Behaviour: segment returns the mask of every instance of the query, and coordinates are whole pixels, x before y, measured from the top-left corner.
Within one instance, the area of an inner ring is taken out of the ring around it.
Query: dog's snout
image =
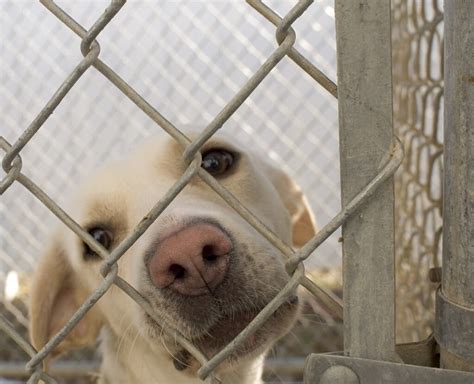
[[[175,233],[159,242],[153,255],[148,262],[148,270],[153,284],[159,288],[169,288],[182,294],[193,296],[211,292],[223,281],[228,269],[230,253],[232,249],[232,241],[226,233],[216,226],[206,223],[199,223],[187,227]]]

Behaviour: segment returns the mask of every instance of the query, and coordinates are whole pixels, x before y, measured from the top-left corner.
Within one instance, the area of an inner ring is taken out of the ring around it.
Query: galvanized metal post
[[[445,128],[444,161],[444,203],[443,214],[444,220],[442,289],[438,293],[437,298],[436,337],[441,346],[441,364],[445,368],[474,371],[474,0],[450,0],[445,2],[445,105],[444,124]]]
[[[337,46],[340,151],[341,163],[342,204],[346,205],[380,170],[390,157],[393,146],[392,111],[391,54],[391,29],[390,0],[336,0],[335,6]],[[351,356],[379,360],[398,361],[395,350],[394,257],[394,206],[393,181],[389,181],[379,189],[367,203],[343,225],[344,331],[345,350]]]

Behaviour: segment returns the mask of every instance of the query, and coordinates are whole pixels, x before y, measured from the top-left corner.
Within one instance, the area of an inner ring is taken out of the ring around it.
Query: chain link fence
[[[275,52],[275,26],[281,20],[259,1],[252,4],[263,16],[244,3],[198,2],[184,5],[164,1],[158,9],[144,1],[123,8],[111,22],[109,18],[100,20],[110,23],[100,34],[101,48],[92,43],[89,51],[82,45],[85,58],[81,61],[80,42],[48,9],[84,39],[86,32],[68,14],[84,25],[92,25],[108,2],[60,2],[64,12],[53,2],[43,0],[42,4],[2,2],[2,25],[8,38],[2,41],[2,123],[3,151],[10,153],[5,156],[4,194],[2,198],[2,279],[6,294],[3,301],[6,312],[24,335],[27,323],[23,308],[23,297],[18,291],[14,300],[7,297],[16,277],[12,270],[20,274],[20,281],[27,280],[53,221],[48,209],[38,203],[37,197],[64,220],[75,226],[57,207],[67,201],[67,190],[97,164],[119,155],[144,137],[162,132],[153,122],[157,122],[183,144],[187,140],[162,114],[179,126],[192,125],[202,129],[232,98],[256,71],[252,81],[255,85],[268,75],[264,86],[232,103],[236,109],[246,96],[250,96],[227,122],[225,127],[247,145],[266,152],[302,184],[315,208],[320,225],[328,221],[338,210],[338,170],[334,166],[337,158],[336,101],[318,86],[285,55],[295,56],[311,76],[319,78],[334,95],[336,87],[292,48],[295,38],[293,30]],[[298,50],[321,62],[321,67],[334,77],[335,69],[333,12],[330,2],[308,11],[294,26],[302,37],[297,44]],[[340,259],[336,235],[324,244],[314,265],[337,265]],[[68,96],[45,121],[51,107],[42,108],[57,87]],[[20,149],[24,167],[18,176],[15,165],[11,169],[8,159]],[[295,3],[274,2],[271,7],[285,16]],[[174,193],[198,170],[195,161]],[[118,278],[109,274],[101,293]],[[17,140],[31,120],[36,120],[26,131],[29,138]],[[48,347],[36,361],[29,363],[35,367],[47,355]],[[153,213],[157,214],[172,197],[171,193]],[[121,6],[120,2],[113,2],[109,17]],[[311,2],[301,2],[297,6],[302,12]],[[34,353],[28,345],[23,345],[30,355]],[[19,184],[34,192],[30,196]],[[33,179],[48,195],[36,188]],[[75,231],[88,238],[77,226]],[[279,60],[279,65],[269,74],[270,70]],[[124,281],[121,287],[131,292]],[[99,73],[105,74],[117,88]],[[94,65],[99,72],[87,69]],[[159,105],[159,112],[150,106]],[[32,143],[22,148],[30,138]],[[124,82],[114,72],[119,72]]]
[[[341,263],[337,227],[397,168],[397,156],[385,167],[379,176],[340,213],[336,88],[320,71],[335,79],[334,13],[332,1],[319,1],[309,8],[311,1],[262,3],[258,1],[238,2],[160,2],[159,7],[147,1],[124,4],[114,0],[104,17],[99,18],[108,1],[81,2],[44,0],[40,3],[1,2],[0,19],[2,27],[1,129],[4,169],[0,210],[1,229],[0,286],[6,287],[2,302],[2,314],[15,323],[16,332],[4,322],[3,328],[9,330],[11,346],[20,345],[32,358],[28,364],[35,380],[55,381],[39,369],[41,362],[60,339],[56,338],[38,354],[15,334],[26,334],[27,320],[24,310],[25,294],[17,289],[12,297],[7,288],[14,286],[18,273],[20,282],[27,281],[54,221],[51,210],[83,239],[107,259],[103,269],[105,282],[76,317],[76,321],[113,283],[128,293],[148,311],[147,303],[115,273],[115,261],[196,173],[288,257],[288,270],[294,273],[289,285],[237,339],[241,340],[277,307],[291,289],[301,283],[327,305],[329,314],[316,320],[327,322],[338,312],[338,304],[304,276],[300,262],[315,253],[306,263],[309,270],[323,266],[331,269]],[[441,63],[442,25],[441,4],[393,1],[395,128],[408,149],[403,172],[396,181],[397,208],[397,273],[398,337],[404,341],[425,337],[431,318],[432,299],[427,278],[428,267],[437,266],[440,228],[440,203],[441,141],[439,108],[442,91],[442,70],[437,75],[434,66]],[[172,192],[155,206],[148,221],[109,256],[58,208],[67,200],[67,193],[91,168],[128,150],[145,137],[163,132],[158,125],[185,146],[189,168]],[[222,125],[224,130],[239,138],[244,145],[265,152],[296,180],[307,194],[322,231],[295,255],[199,167],[198,147]],[[75,83],[62,101],[44,123],[36,119],[46,111],[42,108],[70,73]],[[227,348],[208,361],[184,339],[180,340],[202,365],[200,377],[212,377],[212,370],[232,351]],[[189,125],[207,130],[192,144],[177,129]],[[24,167],[11,162],[20,152]],[[24,352],[18,351],[17,361],[25,358]],[[340,278],[332,272],[328,273],[332,280]],[[12,360],[10,353],[2,360]]]
[[[439,267],[441,262],[442,216],[442,186],[443,114],[443,1],[417,2],[397,0],[392,3],[392,16],[394,111],[394,130],[403,143],[405,150],[405,158],[395,178],[396,267],[397,271],[397,341],[402,342],[417,341],[427,337],[432,331],[432,325],[434,318],[434,293],[436,285],[429,282],[429,268]]]

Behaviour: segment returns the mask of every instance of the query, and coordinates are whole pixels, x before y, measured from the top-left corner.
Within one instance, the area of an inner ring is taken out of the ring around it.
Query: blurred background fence
[[[395,176],[395,214],[397,342],[411,342],[426,338],[431,333],[434,307],[434,293],[436,285],[430,282],[428,277],[430,268],[439,267],[441,262],[442,218],[442,210],[443,88],[443,2],[439,0],[424,1],[392,0],[392,15],[394,118],[394,129],[405,147],[405,160]]]
[[[275,47],[275,27],[243,1],[140,1],[130,1],[100,35],[101,58],[178,127],[188,126],[195,130],[202,129],[254,72]],[[397,334],[399,341],[419,340],[430,332],[433,285],[428,282],[428,269],[439,264],[441,223],[442,79],[442,1],[392,0],[393,37],[394,125],[406,148],[406,160],[396,180],[397,301],[399,320]],[[308,197],[321,227],[340,209],[337,101],[288,58],[284,58],[223,128],[246,146],[266,154],[296,179]],[[39,132],[22,152],[24,171],[62,206],[78,181],[99,164],[118,156],[149,136],[163,134],[157,126],[95,70],[91,69],[83,76]],[[36,1],[1,0],[0,5],[0,135],[13,143],[83,55],[78,48],[81,40]],[[0,310],[25,334],[27,327],[25,304],[28,281],[48,235],[56,220],[50,212],[21,187],[14,185],[0,198]],[[293,24],[297,34],[296,47],[332,79],[336,77],[335,31],[333,0],[318,0]],[[315,302],[309,302],[298,326],[275,350],[276,356],[283,356],[289,371],[301,368],[301,359],[293,360],[289,356],[304,356],[310,352],[341,349],[341,328],[322,312]],[[315,251],[307,265],[335,290],[340,286],[341,250],[336,233]],[[81,24],[88,28],[108,4],[110,0],[58,0],[59,4]],[[1,335],[0,367],[5,371],[26,358],[5,335]],[[279,14],[285,14],[295,2],[283,0],[265,2]],[[298,374],[280,372],[269,376],[272,380],[298,378]]]

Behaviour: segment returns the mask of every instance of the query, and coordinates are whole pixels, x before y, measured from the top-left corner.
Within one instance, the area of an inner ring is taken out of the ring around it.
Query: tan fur
[[[217,338],[209,339],[208,332],[230,338],[225,330],[227,317],[242,316],[242,328],[245,324],[248,311],[259,311],[288,281],[281,255],[201,180],[196,177],[191,182],[119,261],[119,275],[129,282],[146,298],[166,323],[192,339],[210,358],[230,340]],[[171,338],[164,336],[157,325],[151,323],[137,304],[116,287],[112,287],[67,337],[54,352],[55,356],[71,349],[93,345],[101,331],[103,362],[101,373],[103,382],[118,383],[144,382],[190,383],[199,382],[195,375],[198,365],[191,359],[186,362],[190,366],[182,371],[174,369],[172,356],[182,356],[184,352]],[[178,179],[185,170],[179,145],[170,139],[153,139],[134,154],[89,177],[86,183],[79,189],[68,210],[77,222],[87,228],[96,225],[106,225],[113,229],[115,246],[127,236],[141,219]],[[151,284],[145,268],[144,256],[157,239],[185,225],[188,219],[211,219],[220,223],[235,238],[235,252],[228,275],[213,297],[198,297],[192,301],[170,298]],[[82,256],[83,248],[81,241],[62,225],[53,237],[35,273],[30,303],[31,337],[34,347],[41,348],[62,327],[85,299],[101,282],[100,261],[85,261]],[[239,163],[229,175],[218,180],[285,242],[300,247],[315,234],[313,216],[301,191],[288,176],[267,164],[258,157],[245,152],[223,139],[213,139],[203,147],[203,153],[210,148],[225,148],[239,153]],[[263,357],[273,341],[283,335],[293,322],[297,309],[288,303],[255,334],[256,345],[251,343],[218,370],[225,383],[257,383],[260,379]],[[223,312],[221,301],[228,312]]]
[[[315,235],[315,221],[314,216],[310,208],[308,201],[299,187],[286,173],[269,165],[266,165],[267,174],[291,216],[293,228],[292,229],[293,245],[296,247],[301,247],[310,239]]]

